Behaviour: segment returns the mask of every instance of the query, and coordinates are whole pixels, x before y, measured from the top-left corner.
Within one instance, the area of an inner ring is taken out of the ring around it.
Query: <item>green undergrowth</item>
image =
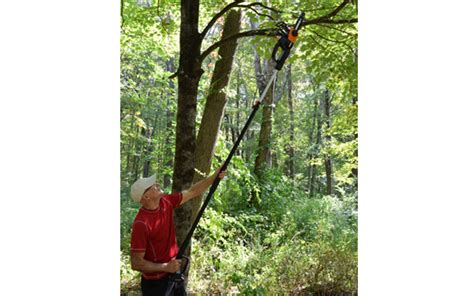
[[[190,271],[188,290],[199,295],[227,295],[231,294],[248,295],[280,295],[284,294],[319,295],[355,295],[357,291],[357,226],[356,195],[336,196],[321,196],[310,198],[305,194],[292,189],[294,185],[282,176],[272,175],[275,186],[266,188],[260,185],[258,204],[249,205],[248,192],[241,192],[239,184],[252,176],[245,174],[239,178],[226,178],[227,186],[219,192],[206,211],[195,233],[192,245],[192,263]],[[138,273],[130,270],[129,257],[129,246],[130,226],[137,208],[124,197],[122,203],[121,287],[123,293],[138,288],[139,278]]]
[[[344,208],[346,203],[331,197],[324,197],[319,199],[295,201],[284,215],[282,221],[270,221],[266,216],[259,214],[242,214],[234,216],[217,212],[209,208],[196,235],[198,239],[193,241],[193,267],[190,272],[189,289],[203,294],[214,293],[225,295],[234,292],[251,295],[273,295],[281,293],[311,293],[356,294],[357,287],[357,214]]]

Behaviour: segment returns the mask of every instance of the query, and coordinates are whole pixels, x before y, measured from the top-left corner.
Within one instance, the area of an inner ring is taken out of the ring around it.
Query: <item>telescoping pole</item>
[[[283,27],[285,28],[280,28],[280,35],[281,37],[275,46],[272,53],[272,58],[276,63],[276,65],[272,75],[259,99],[254,103],[252,111],[245,125],[241,131],[228,156],[221,167],[219,171],[225,171],[236,151],[244,135],[258,110],[263,99],[270,88],[271,84],[275,82],[276,76],[279,70],[283,67],[284,63],[288,57],[291,49],[296,41],[298,34],[298,32],[304,20],[304,12],[302,12],[298,18],[293,28]],[[214,180],[209,190],[209,192],[200,209],[192,226],[182,244],[180,247],[178,254],[176,258],[179,259],[185,258],[184,253],[188,246],[195,230],[210,200],[217,188],[221,180],[218,175]],[[182,272],[177,272],[173,278],[175,280],[183,280]],[[280,49],[282,52],[278,58],[277,54]],[[188,262],[186,264],[187,267]]]

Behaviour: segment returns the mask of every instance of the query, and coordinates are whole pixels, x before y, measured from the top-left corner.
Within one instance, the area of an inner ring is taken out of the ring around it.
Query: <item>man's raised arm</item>
[[[214,174],[192,185],[189,189],[182,192],[183,193],[183,197],[181,202],[180,205],[184,204],[184,203],[193,198],[200,195],[209,187],[210,187],[214,180],[218,175],[221,180],[226,175],[226,171],[224,171],[219,174],[220,169],[218,169]]]

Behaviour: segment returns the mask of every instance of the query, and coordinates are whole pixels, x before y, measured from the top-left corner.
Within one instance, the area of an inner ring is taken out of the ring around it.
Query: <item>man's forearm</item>
[[[168,263],[155,263],[144,259],[137,262],[134,264],[132,264],[132,269],[138,271],[145,273],[162,272],[168,272],[168,271],[167,267]]]
[[[196,195],[200,195],[209,187],[210,187],[214,180],[217,176],[218,172],[217,172],[212,175],[204,179],[193,185],[190,189],[192,191],[196,193]]]

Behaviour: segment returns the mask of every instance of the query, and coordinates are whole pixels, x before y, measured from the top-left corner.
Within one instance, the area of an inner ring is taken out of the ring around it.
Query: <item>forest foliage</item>
[[[340,0],[302,1],[298,4],[280,0],[249,7],[239,7],[242,13],[241,31],[273,28],[280,19],[292,25],[300,11],[305,11],[307,20],[314,20],[337,11],[325,21],[305,26],[291,55],[277,77],[276,85],[272,90],[274,107],[271,119],[272,128],[268,155],[263,173],[256,175],[255,162],[263,114],[258,112],[229,167],[227,176],[221,183],[202,219],[194,236],[188,290],[203,294],[223,294],[238,293],[251,295],[320,293],[353,295],[357,293],[357,100],[357,1]],[[129,259],[130,229],[139,205],[132,202],[129,195],[130,184],[137,178],[155,173],[165,192],[171,192],[175,151],[178,84],[176,78],[169,79],[179,68],[180,1],[167,0],[121,0],[121,142],[121,289],[123,293],[133,293],[139,285],[139,274],[131,270]],[[212,160],[212,168],[216,169],[225,159],[259,95],[255,63],[258,55],[262,64],[270,57],[276,39],[268,36],[239,37],[228,85],[225,89],[226,105]],[[197,96],[196,129],[199,130],[214,67],[219,57],[215,49],[203,61]],[[208,21],[232,1],[201,1],[199,11],[199,29],[203,31]],[[219,41],[226,13],[210,29],[203,40],[202,51]]]

